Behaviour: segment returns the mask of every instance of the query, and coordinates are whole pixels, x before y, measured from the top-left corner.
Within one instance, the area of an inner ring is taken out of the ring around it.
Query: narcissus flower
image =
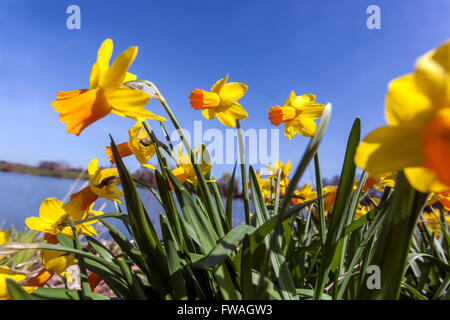
[[[234,82],[227,83],[228,75],[215,83],[212,87],[210,92],[200,89],[194,89],[189,97],[191,106],[196,110],[202,110],[202,115],[207,119],[213,119],[216,117],[223,125],[230,127],[234,127],[237,120],[245,119],[249,116],[242,106],[237,102],[245,93],[248,86],[242,83]]]
[[[136,158],[141,164],[141,165],[151,169],[155,169],[155,167],[147,163],[148,160],[153,157],[156,151],[154,146],[147,132],[143,127],[142,122],[138,121],[133,128],[129,129],[129,141],[127,142],[116,145],[120,155],[120,157],[125,157],[134,154]],[[111,147],[107,146],[105,151],[113,165],[115,163]]]
[[[443,217],[442,216],[439,210],[435,208],[434,210],[435,210],[436,215],[433,212],[428,212],[424,211],[423,214],[424,220],[425,218],[426,223],[429,228],[431,232],[434,232],[434,236],[437,237],[440,235],[441,231],[441,226],[436,216],[441,217]],[[444,217],[446,221],[446,224],[450,224],[450,215],[446,213]],[[421,222],[420,219],[419,222]]]
[[[292,168],[291,163],[289,160],[284,166],[281,161],[277,160],[276,160],[273,166],[267,165],[267,167],[270,172],[269,179],[275,179],[278,177],[278,173],[281,172],[280,175],[280,187],[284,188],[287,187],[288,183],[289,183],[288,176]]]
[[[117,168],[111,168],[103,169],[103,167],[98,167],[98,158],[93,158],[88,166],[88,170],[90,185],[76,193],[71,195],[71,200],[81,196],[82,201],[81,205],[81,209],[84,210],[90,206],[100,197],[102,197],[112,201],[116,200],[122,202],[117,198],[123,197],[123,192],[114,186],[119,182],[119,174]]]
[[[57,100],[50,102],[56,111],[60,114],[59,120],[67,124],[67,132],[78,135],[89,125],[110,113],[114,113],[123,117],[131,118],[137,120],[138,117],[161,121],[165,121],[165,119],[152,113],[144,108],[151,96],[145,92],[127,87],[124,83],[132,80],[136,80],[136,76],[127,72],[128,69],[134,60],[138,51],[137,47],[130,47],[119,55],[110,67],[109,64],[113,48],[113,43],[111,39],[107,39],[102,43],[97,55],[97,60],[92,67],[89,82],[89,88],[70,91],[57,91]]]
[[[450,211],[450,192],[443,192],[441,193],[431,193],[427,201],[426,205],[429,206],[434,204],[439,201],[441,203],[445,210]]]
[[[5,266],[0,266],[0,299],[10,299],[9,291],[7,287],[6,279],[9,278],[16,282],[20,282],[24,280],[25,280],[26,276],[25,274],[19,273],[12,270]],[[35,290],[35,287],[25,286],[22,287],[26,292],[31,293]]]
[[[295,205],[297,205],[314,199],[317,198],[317,192],[312,190],[313,186],[312,185],[304,184],[299,190],[295,190],[294,193],[296,197],[291,198],[291,202]]]
[[[178,180],[182,183],[187,181],[193,185],[197,185],[198,179],[191,161],[191,158],[189,154],[183,155],[180,147],[177,159],[177,167],[171,171]],[[202,174],[205,175],[211,170],[212,166],[205,158],[204,160],[203,145],[192,150],[194,156],[198,161]]]
[[[314,120],[320,117],[323,113],[325,106],[315,102],[315,95],[309,94],[298,96],[297,97],[293,90],[282,107],[278,105],[269,109],[269,119],[272,124],[278,126],[282,123],[285,123],[284,131],[286,136],[291,139],[297,134],[307,137],[311,137],[315,133],[317,126]]]
[[[54,198],[46,198],[41,204],[39,211],[39,217],[29,217],[25,220],[25,224],[31,229],[48,233],[55,235],[59,233],[63,233],[69,236],[73,237],[73,233],[71,227],[66,225],[68,221],[66,215],[69,215],[74,222],[85,219],[90,209],[82,210],[80,208],[80,199],[71,200],[65,205],[60,201]],[[76,225],[77,232],[92,235],[97,235],[91,224],[93,222]]]
[[[358,166],[371,173],[377,175],[403,170],[410,184],[420,192],[441,192],[450,190],[450,45],[449,41],[435,50],[430,51],[422,56],[416,61],[415,72],[393,80],[389,85],[386,101],[386,118],[388,124],[373,131],[367,135],[358,147],[355,157],[355,161]]]

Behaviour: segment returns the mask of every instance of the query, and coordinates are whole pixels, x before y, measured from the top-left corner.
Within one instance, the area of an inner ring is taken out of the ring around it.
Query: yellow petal
[[[202,114],[205,118],[211,120],[209,119],[214,119],[216,116],[216,112],[214,108],[209,108],[205,109],[202,109]]]
[[[236,118],[230,111],[229,113],[227,109],[226,111],[216,113],[217,118],[220,122],[226,126],[233,128],[235,126],[236,122]]]
[[[42,220],[50,222],[57,222],[61,217],[65,215],[66,212],[62,209],[63,204],[62,202],[54,198],[46,198],[41,204],[39,211],[39,216]]]
[[[398,171],[404,168],[420,166],[422,162],[422,157],[420,129],[403,126],[383,126],[369,133],[360,144],[357,149],[355,157],[355,163],[364,170],[376,175],[379,175]]]
[[[50,102],[56,111],[60,114],[59,120],[67,124],[67,132],[78,135],[88,126],[94,122],[107,115],[111,111],[111,107],[103,94],[102,90],[91,90],[84,89],[82,90],[75,90],[74,93],[69,96],[63,97],[65,98]]]
[[[131,73],[127,72],[125,77],[124,82],[133,81],[137,79],[137,76]]]
[[[421,88],[433,101],[435,106],[448,106],[450,103],[450,94],[449,90],[450,86],[449,76],[450,72],[450,40],[435,50],[431,50],[419,58],[416,63],[416,71],[415,73],[417,82]]]
[[[226,83],[228,79],[228,75],[225,76],[225,77],[217,81],[211,88],[211,92],[213,92],[219,94],[220,94],[220,92]]]
[[[222,88],[220,92],[220,98],[231,102],[236,101],[241,98],[245,93],[246,92],[248,87],[245,84],[236,82],[232,82],[230,83],[226,83]]]
[[[412,168],[408,168],[404,169],[405,175],[412,187],[419,191],[424,193],[429,192],[442,192],[450,190],[450,186],[446,186],[439,181],[433,171],[423,167],[414,167]]]
[[[125,117],[133,119],[137,121],[140,118],[150,119],[160,121],[166,121],[166,119],[160,116],[158,116],[149,111],[144,108],[147,103],[150,100],[151,96],[139,90],[129,88],[125,86],[121,86],[121,87],[108,94],[107,98],[112,107],[113,108],[111,112],[119,115]]]
[[[300,96],[294,96],[296,97],[292,100],[291,105],[295,108],[300,107],[305,104],[310,103],[314,103],[316,98],[317,97],[313,94],[305,94]],[[295,95],[295,93],[293,94]]]
[[[97,60],[92,67],[89,84],[89,88],[97,88],[99,83],[99,79],[103,77],[104,73],[108,70],[109,64],[113,49],[113,43],[111,39],[106,39],[102,44],[99,49],[97,53]]]
[[[292,120],[285,122],[285,134],[290,140],[297,133],[301,135],[306,137],[310,137],[313,136],[316,130],[317,125],[316,124],[312,119],[300,116],[298,116]]]
[[[312,119],[316,119],[322,116],[323,112],[325,108],[325,105],[320,104],[316,103],[308,103],[301,106],[299,106],[297,110],[301,111],[301,116],[306,117]]]
[[[114,90],[122,85],[124,81],[127,74],[127,71],[137,55],[138,48],[133,46],[130,47],[119,55],[108,70],[106,71],[104,75],[100,80],[100,87],[106,91]]]
[[[283,107],[288,106],[293,106],[296,96],[294,91],[291,91],[291,92],[288,98],[284,104],[283,103]]]
[[[93,182],[98,169],[98,160],[97,158],[93,158],[89,164],[88,167],[88,172],[90,179],[91,184]]]
[[[411,126],[423,126],[434,112],[435,108],[432,104],[431,100],[423,93],[417,85],[414,74],[410,74],[396,79],[390,82],[386,99],[386,117],[388,124],[392,125],[407,124]]]
[[[6,230],[0,230],[0,245],[2,245],[8,242],[9,240],[9,232]]]

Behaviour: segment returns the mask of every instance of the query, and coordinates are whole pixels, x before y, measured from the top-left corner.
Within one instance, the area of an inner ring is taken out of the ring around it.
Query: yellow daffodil
[[[439,222],[433,212],[429,212],[425,211],[423,213],[424,218],[426,221],[426,223],[429,228],[431,232],[434,232],[435,237],[438,237],[441,231],[441,227]],[[445,217],[447,225],[448,224],[450,224],[450,215],[446,213]],[[434,209],[439,218],[441,218],[441,215],[439,210],[438,209]]]
[[[385,176],[377,176],[370,174],[369,174],[364,185],[362,189],[362,192],[366,193],[369,189],[374,188],[379,191],[383,191],[385,187],[393,187],[395,186],[396,174],[389,175]],[[358,180],[355,180],[353,186],[353,191],[356,191],[357,186],[359,182]]]
[[[443,192],[441,193],[431,193],[427,201],[426,205],[429,206],[430,206],[436,203],[436,202],[440,202],[443,206],[445,210],[450,211],[450,192]]]
[[[324,110],[325,106],[315,102],[315,95],[309,94],[298,96],[297,97],[293,90],[282,107],[278,105],[269,109],[269,119],[271,123],[277,126],[284,122],[285,124],[284,131],[286,136],[291,139],[297,134],[307,137],[311,137],[315,133],[317,126],[314,120],[320,117]]]
[[[7,267],[3,266],[0,266],[0,299],[9,299],[11,298],[7,287],[6,279],[9,278],[16,282],[20,282],[24,280],[26,278],[25,274],[19,273],[12,270]],[[25,286],[22,287],[26,292],[31,293],[35,290],[35,287]]]
[[[368,213],[371,209],[371,206],[362,205],[358,203],[355,213],[355,219],[357,219]]]
[[[151,96],[145,92],[127,87],[122,83],[133,80],[136,80],[136,76],[127,72],[128,69],[134,60],[138,51],[137,47],[130,47],[119,55],[110,67],[109,64],[113,49],[113,43],[111,39],[107,39],[102,43],[97,55],[97,60],[92,67],[89,82],[89,88],[70,91],[57,91],[57,100],[50,102],[56,111],[60,114],[59,120],[67,124],[67,132],[79,135],[87,126],[111,113],[137,120],[138,117],[161,121],[165,121],[165,119],[150,112],[144,108]]]
[[[202,110],[202,115],[207,119],[213,119],[216,117],[223,125],[230,127],[234,127],[237,120],[245,119],[249,116],[242,106],[237,102],[245,93],[247,89],[247,85],[236,82],[227,83],[228,75],[216,82],[212,87],[210,92],[200,89],[194,89],[189,97],[191,106],[196,110]]]
[[[59,200],[52,198],[47,198],[42,203],[39,210],[39,217],[29,217],[25,220],[25,224],[31,229],[48,233],[55,235],[58,233],[62,233],[74,237],[70,226],[64,226],[68,222],[66,215],[68,214],[74,222],[85,219],[90,209],[82,210],[80,209],[81,203],[81,199],[78,198],[70,201],[65,205]],[[91,223],[85,223],[76,225],[77,232],[83,233],[91,235],[97,235],[91,224]]]
[[[151,165],[146,162],[151,158],[152,158],[156,151],[154,146],[150,139],[146,130],[144,130],[142,123],[138,121],[133,128],[129,129],[129,141],[124,143],[118,144],[117,147],[121,158],[134,154],[139,163],[144,166],[151,169],[156,169]],[[115,163],[111,147],[107,146],[105,151],[113,165]]]
[[[313,199],[317,198],[317,192],[312,190],[313,186],[312,185],[304,184],[299,190],[295,190],[294,193],[297,197],[295,197],[291,198],[291,202],[295,205],[297,205]]]
[[[9,231],[5,230],[0,230],[0,245],[2,245],[8,242],[9,240]]]
[[[404,170],[405,175],[411,185],[420,192],[441,192],[450,190],[450,96],[450,41],[435,50],[430,51],[416,60],[415,72],[396,79],[390,83],[386,99],[386,116],[388,124],[373,131],[366,136],[357,149],[355,161],[358,166],[371,173],[377,175]]]
[[[192,164],[190,154],[183,155],[180,147],[177,159],[177,167],[171,171],[180,182],[183,183],[187,181],[193,185],[197,185],[198,181],[197,176],[195,172],[194,167]],[[205,161],[203,154],[203,145],[192,150],[194,154],[195,159],[197,159],[201,170],[202,174],[205,175],[211,170],[212,166],[213,165],[207,162],[209,161]]]
[[[291,163],[289,160],[284,166],[281,161],[277,160],[276,160],[273,166],[267,165],[267,167],[269,170],[270,174],[268,178],[268,180],[276,179],[278,176],[278,174],[281,170],[280,177],[280,195],[283,195],[286,188],[289,182],[288,176],[291,171]]]
[[[71,195],[71,200],[79,197],[82,199],[81,210],[87,209],[90,206],[100,197],[102,197],[112,201],[116,200],[121,202],[118,198],[123,196],[123,192],[114,186],[119,182],[119,174],[117,168],[111,168],[103,169],[103,167],[98,167],[98,158],[93,158],[88,166],[88,170],[90,185],[76,193]]]
[[[326,186],[322,189],[324,204],[324,210],[326,214],[332,211],[336,197],[337,193],[337,186]]]

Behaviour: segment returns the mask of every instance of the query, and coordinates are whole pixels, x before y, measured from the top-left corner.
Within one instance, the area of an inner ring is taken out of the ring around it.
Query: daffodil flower
[[[85,219],[90,209],[82,210],[80,208],[81,204],[79,203],[81,199],[70,200],[64,207],[62,202],[54,198],[46,198],[41,204],[39,211],[39,217],[29,217],[25,220],[25,224],[31,229],[48,233],[55,235],[59,233],[62,233],[67,235],[73,237],[73,233],[71,227],[66,225],[68,224],[67,214],[74,222]],[[76,225],[77,232],[92,235],[97,235],[94,229],[90,224],[93,222]]]
[[[138,121],[133,128],[129,129],[129,141],[124,143],[119,144],[116,146],[118,150],[119,154],[121,158],[134,154],[136,158],[142,166],[152,169],[156,168],[146,162],[153,157],[156,151],[154,146],[146,130],[143,129],[142,122]],[[111,147],[107,146],[105,152],[113,165],[115,162]]]
[[[0,299],[10,299],[9,291],[7,287],[6,279],[9,278],[16,282],[20,282],[24,280],[25,280],[26,276],[25,274],[17,272],[14,271],[5,266],[0,266]],[[36,289],[35,287],[27,286],[22,286],[22,287],[26,292],[31,293]]]
[[[246,119],[249,116],[242,106],[237,102],[245,93],[247,89],[247,85],[236,82],[227,83],[228,75],[215,83],[212,87],[210,92],[200,89],[194,89],[189,97],[191,106],[196,110],[202,110],[202,115],[207,119],[212,119],[217,118],[223,124],[228,127],[235,127],[236,120]]]
[[[79,135],[87,126],[111,113],[137,120],[138,117],[161,121],[165,121],[165,119],[152,113],[144,108],[151,96],[145,92],[127,87],[124,83],[132,80],[136,80],[136,76],[127,72],[128,69],[134,60],[138,51],[137,47],[130,47],[119,55],[110,67],[109,64],[113,49],[113,43],[111,39],[107,39],[102,43],[97,55],[97,60],[92,67],[89,82],[89,88],[70,91],[57,91],[57,100],[50,102],[56,111],[60,114],[59,120],[67,124],[67,132]]]
[[[269,119],[272,124],[278,126],[282,123],[285,123],[284,130],[286,137],[292,139],[296,133],[297,134],[307,137],[311,137],[315,133],[317,126],[314,120],[320,117],[323,113],[325,106],[315,102],[315,95],[309,94],[298,96],[297,97],[293,90],[282,107],[278,105],[269,109]]]
[[[358,147],[355,157],[355,161],[358,166],[371,173],[377,175],[403,170],[406,177],[411,185],[417,190],[423,192],[442,192],[450,190],[450,172],[449,168],[450,158],[450,41],[431,51],[422,56],[416,61],[415,72],[393,80],[389,85],[386,101],[386,116],[388,124],[373,131],[367,135]]]
[[[357,219],[363,216],[369,212],[372,209],[371,206],[369,206],[363,205],[358,203],[355,213],[355,218]]]
[[[76,193],[71,195],[71,200],[81,196],[82,201],[81,206],[82,211],[90,206],[100,197],[102,197],[112,201],[116,200],[122,202],[117,198],[123,197],[123,192],[114,186],[119,182],[119,174],[117,168],[111,168],[103,169],[103,167],[98,167],[98,158],[93,158],[88,166],[88,170],[90,185]]]
[[[291,163],[289,160],[284,166],[281,161],[277,160],[276,160],[273,166],[267,165],[268,170],[269,168],[270,174],[268,178],[269,181],[274,180],[278,177],[278,174],[281,170],[280,177],[280,195],[284,195],[285,190],[289,182],[288,176],[291,171],[292,167],[291,168]]]
[[[174,175],[181,183],[188,182],[194,185],[198,185],[198,179],[191,161],[191,158],[189,154],[183,155],[180,147],[177,159],[177,167],[171,171]],[[201,171],[204,176],[212,169],[212,165],[203,159],[203,145],[192,150],[194,154],[195,159],[199,160],[199,166]],[[199,155],[202,158],[198,159]]]
[[[312,185],[304,184],[299,190],[295,190],[294,193],[297,197],[295,197],[291,198],[291,202],[295,205],[297,205],[314,199],[317,198],[317,192],[312,190],[313,186]]]
[[[431,193],[427,201],[426,206],[430,206],[436,203],[436,202],[440,202],[444,208],[445,210],[450,211],[450,192],[444,192],[440,193]]]
[[[436,215],[432,212],[425,211],[423,212],[423,216],[430,231],[433,232],[435,237],[439,236],[441,232],[441,226],[436,216],[440,217],[442,216],[439,209],[435,208],[433,210],[435,211]],[[446,221],[446,224],[450,224],[450,215],[446,213],[444,217]]]

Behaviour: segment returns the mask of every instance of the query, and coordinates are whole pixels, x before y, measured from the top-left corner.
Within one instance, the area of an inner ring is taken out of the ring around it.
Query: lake
[[[19,229],[26,227],[24,221],[28,216],[39,216],[39,208],[43,200],[47,198],[55,198],[65,203],[69,198],[70,194],[75,193],[83,187],[86,181],[79,181],[68,179],[63,179],[22,174],[5,172],[0,172],[0,229],[7,229],[12,225]],[[160,228],[159,221],[159,213],[165,214],[163,209],[151,192],[145,189],[138,188],[138,192],[145,207],[155,228],[159,232]],[[242,199],[234,199],[232,208],[233,212],[233,225],[240,224],[244,220],[244,207]],[[95,203],[93,209],[98,210],[103,207],[103,213],[116,212],[114,203],[104,198],[99,198]],[[127,234],[126,230],[120,221],[114,218],[108,218],[108,221],[119,229],[122,233]],[[93,224],[99,235],[107,237],[105,229],[99,223]],[[121,205],[123,212],[126,212],[125,204]]]

